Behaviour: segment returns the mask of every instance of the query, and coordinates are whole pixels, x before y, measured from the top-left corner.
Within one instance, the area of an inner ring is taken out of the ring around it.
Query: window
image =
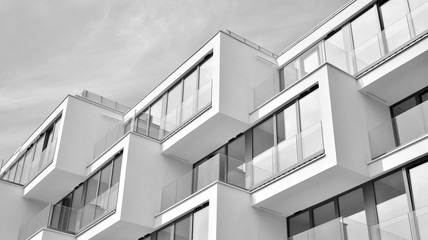
[[[308,230],[311,228],[311,224],[309,211],[305,211],[305,212],[299,214],[292,217],[288,218],[288,229],[289,237],[294,236],[298,234]]]
[[[213,65],[212,54],[209,54],[194,68],[185,76],[181,79],[164,94],[140,114],[137,117],[137,132],[144,134],[156,139],[162,139],[196,114],[204,109],[211,103],[211,84],[213,76]]]
[[[357,60],[357,69],[361,70],[381,57],[381,48],[380,48],[377,34],[380,32],[380,25],[378,16],[377,7],[373,5],[373,7],[351,22],[352,34],[354,45],[355,52],[355,56]]]
[[[155,240],[208,240],[208,211],[209,209],[207,204],[206,204],[200,208],[195,209],[193,212],[183,217],[178,219],[177,221],[141,238],[141,239],[148,240],[152,239]]]
[[[117,193],[122,159],[122,155],[119,154],[89,178],[56,204],[53,209],[53,212],[51,216],[50,227],[60,230],[75,233],[86,227],[95,220],[101,217],[115,209],[117,201]]]

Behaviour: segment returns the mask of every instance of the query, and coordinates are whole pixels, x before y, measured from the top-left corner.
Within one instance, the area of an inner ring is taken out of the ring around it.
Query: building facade
[[[2,239],[34,240],[38,239],[73,240],[98,239],[191,240],[237,239],[344,240],[428,240],[428,104],[424,104],[428,97],[428,0],[352,0],[281,53],[275,54],[229,31],[219,31],[136,105],[131,109],[87,91],[77,96],[68,95],[0,169],[0,190],[2,194],[0,228]]]

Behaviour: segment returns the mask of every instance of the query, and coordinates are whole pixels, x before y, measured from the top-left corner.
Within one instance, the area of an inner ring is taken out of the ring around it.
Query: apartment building
[[[77,96],[68,95],[1,168],[0,179],[1,204],[0,229],[2,239],[54,240],[115,239],[171,240],[257,239],[322,240],[428,240],[428,102],[428,0],[352,0],[281,53],[275,54],[229,31],[219,31],[137,104],[129,108],[87,91]]]

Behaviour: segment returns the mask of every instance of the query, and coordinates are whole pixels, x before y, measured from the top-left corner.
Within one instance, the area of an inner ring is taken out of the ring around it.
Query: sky
[[[208,40],[220,30],[229,30],[275,53],[280,52],[347,2],[348,0],[177,0],[75,0],[64,1],[44,0],[19,1],[13,0],[0,0],[0,160],[7,160],[68,94],[75,95],[85,89],[132,107]]]

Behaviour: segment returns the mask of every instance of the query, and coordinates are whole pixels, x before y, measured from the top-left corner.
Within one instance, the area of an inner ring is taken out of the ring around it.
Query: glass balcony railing
[[[116,209],[118,190],[119,183],[116,184],[89,203],[81,209],[76,209],[56,204],[57,205],[49,205],[26,223],[20,227],[18,238],[18,240],[24,240],[28,239],[41,230],[46,229],[51,229],[68,233],[75,234],[86,228],[97,220]]]
[[[371,228],[371,232],[372,236],[376,236],[376,239],[383,240],[419,240],[428,239],[428,228],[425,227],[428,226],[428,207],[410,212],[406,214],[386,221],[372,227]]]
[[[258,85],[253,89],[253,100],[254,108],[256,108],[274,96],[281,91],[289,87],[306,76],[312,72],[324,63],[324,58],[322,52],[322,42],[313,47],[302,54],[297,58],[285,66],[279,75],[278,71]]]
[[[359,222],[346,218],[340,217],[300,233],[288,238],[288,240],[369,240],[369,230],[368,226],[364,223]],[[399,240],[396,238],[390,238],[395,240]]]
[[[322,41],[310,49],[300,55],[294,60],[286,65],[280,72],[275,74],[256,86],[253,91],[253,96],[254,108],[256,108],[283,90],[289,87],[312,72],[325,62],[327,62],[352,75],[356,75],[374,64],[384,57],[396,51],[406,44],[416,39],[428,31],[428,1],[414,8],[414,9],[370,38],[366,41],[353,49],[344,49],[344,46],[337,46],[328,41]]]
[[[385,56],[397,51],[400,47],[415,39],[428,30],[428,2],[425,2],[385,28],[384,30],[379,32],[360,45],[355,47],[352,51],[347,51],[324,40],[326,57],[326,61],[346,72],[352,75],[355,75],[373,64]]]
[[[102,138],[95,144],[94,148],[93,159],[95,159],[99,156],[106,150],[110,147],[125,134],[128,130],[123,123],[119,123],[112,129]]]
[[[160,126],[159,131],[161,132],[161,136],[164,137],[179,127],[206,107],[210,105],[212,101],[212,80],[202,86],[202,87],[173,108],[167,110],[167,114],[160,119],[154,119],[152,116],[152,122],[157,122]]]
[[[116,102],[104,97],[86,90],[84,90],[78,95],[85,98],[91,101],[98,103],[102,105],[118,111],[122,113],[127,113],[130,109],[130,108],[126,106]]]
[[[220,181],[234,185],[243,188],[245,187],[245,161],[236,159],[222,154],[216,154],[216,155],[207,160],[199,165],[191,171],[174,181],[164,186],[162,190],[161,211],[164,210],[203,188],[216,181]]]
[[[428,102],[424,102],[392,119],[382,123],[368,131],[372,160],[387,153],[398,147],[408,143],[428,133]]]
[[[277,174],[285,172],[300,165],[309,160],[324,153],[324,146],[322,134],[322,125],[320,121],[300,133],[281,142],[278,145],[268,149],[254,158],[249,164],[252,171],[252,186],[257,185]]]

